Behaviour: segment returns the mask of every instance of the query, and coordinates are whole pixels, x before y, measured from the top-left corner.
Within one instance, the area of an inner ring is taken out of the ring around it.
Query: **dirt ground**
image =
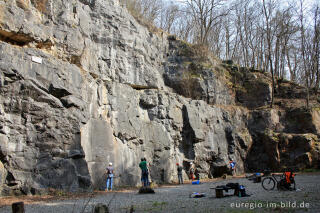
[[[311,173],[309,174],[298,174],[295,179],[298,191],[280,191],[276,190],[270,191],[265,191],[262,187],[260,183],[254,183],[244,178],[228,178],[224,180],[217,180],[203,183],[199,185],[193,185],[189,183],[179,185],[163,186],[155,189],[155,194],[138,194],[136,189],[131,189],[109,192],[96,192],[93,194],[83,194],[73,195],[69,194],[59,195],[10,198],[0,198],[0,213],[7,213],[11,212],[11,202],[24,201],[25,205],[26,213],[44,212],[47,213],[51,212],[55,213],[59,212],[90,213],[96,204],[103,203],[109,207],[110,212],[130,212],[131,209],[135,212],[320,212],[320,185],[319,183],[320,173]],[[233,191],[229,191],[224,198],[216,198],[214,190],[210,188],[225,184],[229,182],[238,182],[246,187],[246,192],[251,196],[245,197],[241,197],[233,196]],[[193,192],[203,193],[207,196],[200,198],[189,198]]]

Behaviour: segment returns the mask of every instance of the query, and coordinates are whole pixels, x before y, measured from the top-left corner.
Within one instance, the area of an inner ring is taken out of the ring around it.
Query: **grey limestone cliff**
[[[319,155],[318,131],[318,111],[305,112],[312,120],[305,121],[310,125],[300,132],[288,121],[296,112],[265,109],[252,109],[270,104],[270,81],[266,76],[258,72],[243,71],[216,60],[199,58],[188,44],[162,32],[151,32],[140,24],[115,0],[0,0],[0,194],[28,194],[40,193],[50,188],[74,191],[88,190],[104,187],[104,170],[110,161],[114,163],[117,185],[140,185],[140,172],[138,166],[141,157],[146,157],[150,165],[150,177],[157,182],[176,182],[176,162],[182,163],[185,172],[193,161],[199,178],[209,178],[227,173],[229,159],[237,161],[237,172],[242,173],[248,168],[257,169],[257,165],[279,167],[299,162],[302,166],[312,166]],[[290,158],[280,155],[278,143],[294,142],[296,137],[302,145],[291,148],[297,154]],[[274,145],[266,146],[259,143],[269,143]],[[258,150],[263,157],[259,159]],[[259,90],[260,96],[254,96]],[[186,171],[183,178],[188,178]],[[254,85],[254,89],[247,86]]]

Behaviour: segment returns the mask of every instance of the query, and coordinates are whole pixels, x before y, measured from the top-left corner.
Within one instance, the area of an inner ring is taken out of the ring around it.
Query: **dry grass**
[[[306,99],[299,99],[297,98],[293,99],[275,98],[274,101],[274,108],[279,109],[285,109],[302,108],[306,108],[307,104],[306,103]],[[319,108],[319,104],[316,100],[312,99],[310,99],[309,103],[309,107],[312,108]]]
[[[16,0],[16,2],[17,6],[23,9],[24,10],[28,10],[29,8],[29,4],[30,2],[26,0]]]
[[[47,14],[48,13],[47,8],[47,6],[48,0],[31,0],[31,3],[34,5],[37,10],[44,14]]]
[[[195,52],[195,56],[196,54],[200,59],[207,60],[212,54],[209,50],[207,45],[197,44],[193,44],[195,45],[192,45],[193,51]]]
[[[158,34],[162,34],[167,33],[161,29],[156,27],[153,22],[148,20],[141,14],[140,10],[139,5],[136,5],[136,3],[128,1],[126,5],[126,8],[128,11],[135,19],[139,24],[145,27],[152,33]],[[120,1],[122,5],[123,6],[124,6],[126,1]]]

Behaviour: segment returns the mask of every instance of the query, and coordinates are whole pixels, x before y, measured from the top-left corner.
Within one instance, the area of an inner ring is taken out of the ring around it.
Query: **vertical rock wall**
[[[161,32],[151,32],[137,23],[119,4],[118,0],[11,0],[0,0],[0,189],[2,194],[21,194],[40,193],[44,190],[51,188],[73,191],[89,190],[104,187],[104,170],[110,161],[115,165],[115,183],[121,185],[140,185],[140,172],[138,166],[141,157],[146,157],[150,165],[151,180],[158,182],[169,182],[176,181],[176,162],[182,163],[185,171],[189,169],[191,162],[195,163],[197,174],[200,178],[219,176],[228,172],[228,161],[233,158],[237,163],[237,170],[240,174],[248,167],[255,169],[255,164],[247,159],[273,164],[275,153],[279,153],[277,145],[261,161],[252,150],[264,153],[266,149],[256,142],[262,137],[260,133],[269,128],[273,130],[294,129],[294,125],[287,121],[288,117],[262,111],[249,111],[246,107],[262,106],[269,103],[270,85],[268,80],[260,80],[264,84],[255,83],[255,89],[246,88],[259,74],[244,74],[245,90],[235,92],[233,87],[227,69],[217,66],[220,62],[209,59],[199,59],[191,46]],[[255,90],[261,90],[261,96],[256,104],[252,104]],[[316,134],[318,127],[312,124],[308,128]],[[274,160],[278,162],[281,155]],[[244,106],[236,106],[237,102]]]

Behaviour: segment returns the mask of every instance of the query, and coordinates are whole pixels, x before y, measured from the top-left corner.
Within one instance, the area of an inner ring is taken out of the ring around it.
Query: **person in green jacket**
[[[142,184],[143,186],[147,186],[149,185],[148,176],[148,172],[147,163],[145,158],[141,158],[141,163],[140,161],[139,166],[141,170],[141,178]]]

